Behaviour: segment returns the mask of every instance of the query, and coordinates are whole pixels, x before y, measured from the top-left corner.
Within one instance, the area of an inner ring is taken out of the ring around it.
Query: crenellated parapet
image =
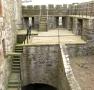
[[[36,16],[43,15],[47,15],[54,16],[52,15],[56,16],[60,16],[68,14],[67,13],[67,5],[66,4],[62,6],[63,5],[57,5],[55,6],[51,4],[49,6],[48,4],[48,8],[46,5],[37,5],[31,6],[33,5],[26,6],[22,6],[22,12],[23,16],[33,16],[38,15]]]

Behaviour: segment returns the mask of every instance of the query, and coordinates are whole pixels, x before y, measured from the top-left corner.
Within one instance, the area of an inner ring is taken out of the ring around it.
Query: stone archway
[[[25,86],[22,87],[22,90],[58,90],[56,88],[50,85],[39,83],[35,83],[33,84],[29,84]]]

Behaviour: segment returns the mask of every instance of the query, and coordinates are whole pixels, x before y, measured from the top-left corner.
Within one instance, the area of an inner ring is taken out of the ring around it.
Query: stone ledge
[[[64,48],[61,44],[60,46],[61,53],[62,59],[63,64],[64,62],[64,68],[66,75],[68,81],[70,86],[71,90],[81,90],[81,89],[78,83],[75,78],[71,67],[70,64],[69,58],[68,54],[65,54],[64,50],[66,49],[65,45]]]

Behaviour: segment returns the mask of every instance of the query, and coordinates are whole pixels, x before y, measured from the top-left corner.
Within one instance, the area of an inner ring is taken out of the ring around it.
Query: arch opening
[[[32,83],[34,84],[29,84],[25,86],[22,87],[22,90],[56,90],[58,89],[50,85],[41,83]]]

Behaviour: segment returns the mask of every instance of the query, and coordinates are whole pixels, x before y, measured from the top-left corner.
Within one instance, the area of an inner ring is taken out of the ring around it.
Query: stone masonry
[[[21,69],[22,71],[23,85],[27,85],[33,83],[42,83],[54,86],[55,87],[59,90],[71,90],[70,87],[70,86],[67,80],[66,75],[64,68],[64,66],[62,57],[61,53],[62,53],[60,50],[59,45],[40,45],[38,46],[24,47],[24,52],[22,56],[21,66],[23,67]],[[74,86],[73,86],[74,89],[78,88]],[[70,76],[68,77],[71,79],[73,79]],[[69,73],[68,74],[69,76]]]
[[[31,83],[43,83],[54,86],[55,87],[57,87],[58,73],[57,67],[58,63],[58,46],[56,45],[50,45],[52,46],[47,45],[45,46],[39,46],[25,47],[24,49],[24,53],[22,57],[22,70],[23,84],[26,85],[30,84]]]
[[[17,2],[21,0],[0,0],[0,3],[2,7],[1,6],[0,11],[2,11],[2,14],[0,16],[0,59],[1,57],[0,62],[0,81],[3,81],[1,82],[0,83],[0,90],[6,90],[8,80],[8,76],[9,76],[11,69],[10,71],[11,65],[11,57],[6,57],[7,53],[11,52],[13,51],[16,40],[16,23],[18,20],[18,18],[16,18],[17,13],[19,13],[19,11],[16,11],[15,13],[16,8],[15,6],[19,3]],[[18,3],[15,3],[16,2]]]

